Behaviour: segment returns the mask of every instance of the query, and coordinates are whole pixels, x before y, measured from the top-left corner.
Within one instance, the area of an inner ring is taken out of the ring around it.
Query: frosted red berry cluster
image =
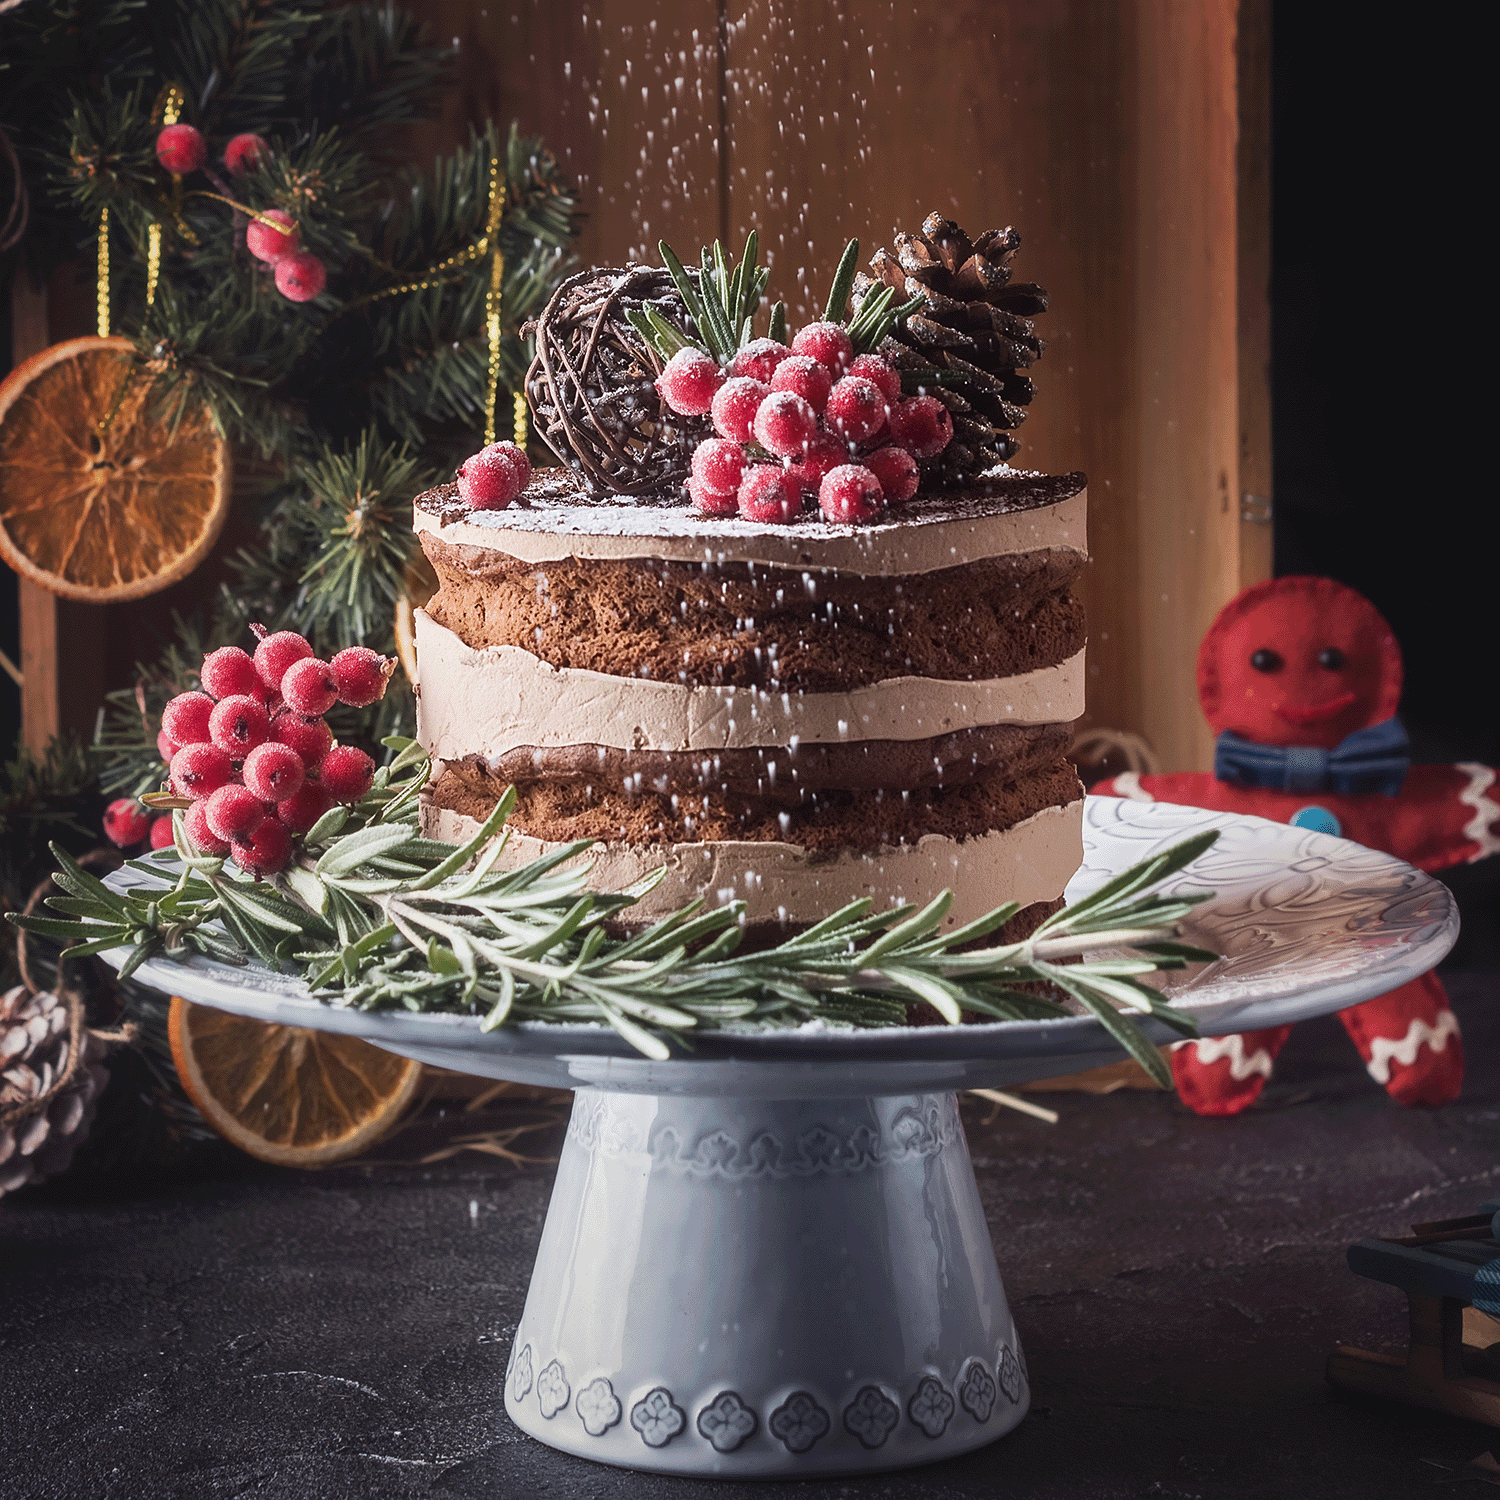
[[[177,695],[164,707],[157,744],[168,771],[171,792],[191,800],[184,819],[187,839],[202,854],[230,856],[244,871],[258,876],[278,873],[291,859],[293,838],[306,832],[337,803],[353,803],[372,788],[376,767],[370,756],[356,747],[337,744],[324,716],[336,703],[365,708],[383,697],[396,662],[364,647],[349,647],[326,662],[317,658],[305,637],[290,631],[270,633],[253,626],[259,641],[253,655],[226,645],[205,657],[200,674],[202,690]],[[154,849],[173,843],[171,815],[148,821],[150,815],[138,801],[120,798],[105,811],[105,835],[124,848],[148,836]]]
[[[503,509],[520,497],[531,477],[531,464],[524,450],[514,442],[495,442],[465,460],[457,469],[456,478],[460,498],[473,509]]]
[[[327,270],[317,256],[300,248],[300,234],[294,219],[281,209],[271,209],[257,215],[251,212],[245,234],[246,246],[254,256],[273,266],[275,283],[282,296],[293,302],[305,302],[319,295],[326,285]],[[188,123],[165,125],[156,138],[156,155],[164,168],[178,177],[207,168],[208,148],[202,132]],[[267,159],[271,150],[263,136],[244,132],[230,139],[223,154],[224,167],[232,176],[241,176]]]
[[[694,451],[688,491],[693,504],[706,515],[739,515],[759,523],[790,523],[802,514],[805,496],[814,495],[825,519],[836,522],[866,522],[913,497],[920,481],[917,460],[938,455],[952,439],[952,417],[940,400],[924,395],[903,398],[899,371],[875,354],[856,355],[848,333],[838,324],[820,321],[801,328],[788,347],[770,339],[755,340],[738,351],[726,370],[701,349],[686,347],[669,359],[656,385],[666,404],[681,415],[710,415],[718,437],[704,439]]]

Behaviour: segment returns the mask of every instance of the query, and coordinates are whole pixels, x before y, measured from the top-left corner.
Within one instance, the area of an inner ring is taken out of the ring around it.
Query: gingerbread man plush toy
[[[1217,737],[1213,774],[1119,775],[1093,788],[1096,793],[1247,813],[1333,834],[1394,855],[1430,873],[1500,851],[1500,806],[1492,799],[1496,771],[1477,764],[1410,766],[1407,736],[1395,715],[1402,687],[1401,653],[1387,623],[1364,597],[1330,579],[1285,577],[1250,587],[1224,607],[1210,628],[1198,653],[1197,682],[1201,706]],[[1463,1055],[1457,1024],[1437,975],[1431,972],[1339,1015],[1374,1077],[1402,1104],[1436,1106],[1456,1098],[1463,1080]],[[1259,1096],[1291,1027],[1181,1043],[1173,1053],[1173,1071],[1181,1096],[1198,1114],[1237,1114]]]

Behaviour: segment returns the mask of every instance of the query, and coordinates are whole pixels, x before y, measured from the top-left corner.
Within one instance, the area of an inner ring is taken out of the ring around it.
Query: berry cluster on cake
[[[995,430],[982,405],[990,384],[1030,393],[1023,376],[924,358],[919,331],[945,310],[973,333],[985,318],[1025,321],[976,295],[970,305],[950,294],[966,285],[1000,297],[1018,237],[1006,230],[973,242],[936,215],[927,221],[898,305],[890,281],[853,283],[854,244],[840,268],[825,317],[789,337],[779,304],[766,337],[752,335],[763,278],[751,246],[732,273],[717,246],[691,273],[663,246],[669,277],[646,268],[587,273],[563,285],[539,323],[528,394],[540,431],[565,466],[535,472],[514,445],[494,444],[415,504],[415,525],[440,587],[416,618],[420,739],[436,762],[423,825],[438,837],[460,839],[515,785],[508,858],[518,862],[574,839],[595,839],[593,882],[618,889],[661,867],[667,874],[638,910],[643,920],[698,898],[744,901],[749,924],[805,927],[855,898],[922,903],[952,888],[951,923],[1018,900],[1017,935],[1056,908],[1081,855],[1082,790],[1065,752],[1083,701],[1084,614],[1072,590],[1086,559],[1084,477],[1025,474],[995,460]],[[1010,426],[1025,412],[1008,400]]]

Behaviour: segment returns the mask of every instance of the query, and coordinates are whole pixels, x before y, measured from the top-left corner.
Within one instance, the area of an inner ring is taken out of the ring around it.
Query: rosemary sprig
[[[176,814],[177,847],[129,863],[154,879],[152,888],[113,892],[58,848],[52,915],[9,915],[19,927],[70,944],[74,956],[124,949],[123,976],[154,955],[181,960],[198,953],[236,964],[253,960],[303,978],[313,994],[333,1004],[363,1010],[446,1011],[480,1015],[483,1030],[526,1019],[607,1022],[640,1053],[663,1060],[697,1033],[735,1024],[760,1029],[820,1021],[843,1028],[906,1025],[908,1004],[925,1001],[952,1025],[968,1012],[999,1020],[1048,1018],[1070,1013],[1059,1000],[1020,987],[1043,982],[1073,998],[1165,1087],[1171,1076],[1137,1020],[1148,1015],[1189,1036],[1196,1026],[1141,980],[1145,975],[1217,956],[1176,941],[1177,925],[1202,896],[1153,894],[1154,887],[1202,853],[1217,836],[1210,830],[1142,863],[1048,920],[1024,943],[983,945],[1019,908],[1012,902],[947,934],[940,929],[952,899],[947,892],[925,907],[874,911],[869,900],[856,901],[768,951],[740,953],[743,902],[709,910],[697,902],[629,936],[618,936],[613,921],[656,885],[661,872],[620,893],[589,892],[578,858],[590,845],[569,844],[512,870],[496,871],[515,794],[508,792],[474,836],[459,848],[420,836],[415,803],[431,765],[415,741],[391,739],[396,756],[361,803],[332,811],[307,835],[298,861],[271,881],[252,882],[233,866],[192,850]]]

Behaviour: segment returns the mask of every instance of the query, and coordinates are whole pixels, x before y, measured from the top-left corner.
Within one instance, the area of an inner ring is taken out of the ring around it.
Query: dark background
[[[1464,169],[1486,127],[1468,116],[1471,80],[1455,35],[1351,25],[1332,8],[1284,3],[1274,8],[1272,374],[1276,572],[1328,575],[1365,593],[1387,618],[1404,650],[1406,677],[1401,712],[1420,762],[1475,761],[1495,765],[1500,756],[1497,670],[1486,649],[1496,635],[1495,482],[1478,469],[1482,441],[1494,428],[1486,408],[1494,381],[1475,355],[1484,348],[1491,279],[1473,223],[1473,187]],[[1500,859],[1444,874],[1459,899],[1465,927],[1448,967],[1500,967]]]

